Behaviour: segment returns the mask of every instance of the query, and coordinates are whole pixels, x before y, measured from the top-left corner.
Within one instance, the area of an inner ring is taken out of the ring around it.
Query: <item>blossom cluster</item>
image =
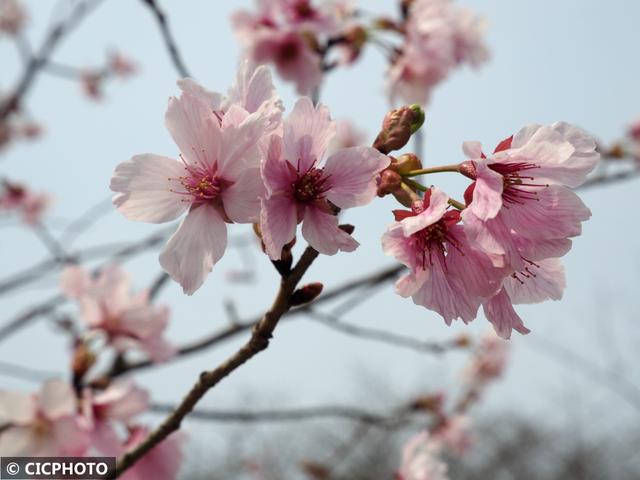
[[[146,437],[148,429],[135,418],[148,409],[149,397],[147,392],[128,381],[115,382],[101,392],[86,388],[76,392],[69,383],[56,379],[46,381],[39,392],[30,394],[16,391],[0,390],[0,422],[4,429],[0,437],[0,450],[3,456],[80,456],[93,455],[116,456],[124,453],[138,444]],[[180,434],[174,434],[150,451],[139,463],[123,474],[122,478],[126,480],[139,480],[152,478],[175,479],[182,460],[182,439]]]
[[[401,18],[379,16],[367,23],[368,15],[349,0],[320,1],[304,0],[261,0],[255,13],[243,10],[234,14],[233,21],[237,36],[253,62],[273,64],[282,78],[295,84],[299,94],[308,95],[321,84],[323,74],[338,66],[353,63],[359,58],[365,46],[370,44],[383,48],[388,60],[387,84],[390,99],[393,104],[398,98],[408,103],[426,104],[434,88],[444,81],[453,70],[465,64],[477,67],[488,59],[488,51],[483,42],[484,20],[468,10],[457,6],[452,0],[403,0],[400,4]],[[331,53],[334,48],[339,51],[337,60]]]
[[[105,364],[103,356],[111,353],[117,363],[131,353],[143,353],[153,362],[166,361],[175,354],[175,348],[163,337],[168,321],[168,308],[152,305],[147,290],[132,294],[128,275],[118,265],[110,265],[94,277],[88,272],[77,266],[67,267],[62,274],[61,287],[64,294],[77,302],[85,328],[71,328],[74,337],[71,367],[71,383],[56,379],[45,381],[40,392],[31,394],[0,389],[0,423],[2,430],[0,437],[0,453],[4,456],[77,456],[94,455],[119,456],[133,448],[147,437],[149,430],[138,417],[149,409],[149,393],[130,381],[114,379],[112,375],[97,375],[95,370]],[[133,468],[122,477],[129,480],[154,478],[175,479],[182,460],[182,435],[172,435],[152,450]]]
[[[594,141],[584,131],[564,123],[528,126],[500,143],[488,158],[478,142],[466,142],[463,149],[468,159],[460,164],[423,169],[419,158],[411,153],[394,158],[388,154],[403,147],[424,122],[424,112],[417,104],[387,113],[373,147],[359,146],[338,149],[323,160],[336,130],[327,108],[303,96],[285,119],[267,67],[254,67],[245,61],[228,96],[210,92],[190,79],[180,80],[181,96],[170,100],[165,122],[180,150],[179,159],[149,154],[137,155],[117,167],[111,182],[116,207],[129,219],[161,224],[187,214],[159,257],[161,266],[190,294],[197,290],[226,249],[227,223],[256,223],[266,252],[272,260],[280,260],[287,247],[296,239],[297,224],[302,224],[301,233],[310,246],[325,255],[354,251],[358,244],[349,231],[338,227],[339,211],[368,204],[378,195],[392,194],[410,210],[394,210],[395,221],[382,238],[383,250],[410,269],[396,284],[397,293],[440,314],[448,325],[456,318],[468,323],[475,318],[480,306],[500,337],[509,338],[512,331],[528,332],[512,305],[561,298],[565,284],[564,271],[559,258],[566,254],[591,212],[571,189],[580,185],[599,160]],[[443,171],[460,173],[472,180],[464,195],[465,203],[458,202],[436,187],[426,188],[414,179],[420,175]]]
[[[491,332],[487,332],[482,338],[469,365],[465,371],[467,389],[451,414],[445,412],[443,395],[433,396],[418,403],[421,407],[434,415],[434,425],[415,435],[404,445],[400,467],[396,474],[396,480],[449,480],[448,467],[442,458],[444,454],[451,456],[463,456],[473,447],[474,439],[471,422],[466,413],[474,402],[478,400],[480,392],[503,374],[508,356],[508,344]]]
[[[276,93],[267,66],[254,68],[246,61],[239,72],[237,82],[227,96],[208,91],[190,79],[180,80],[181,96],[170,99],[165,122],[181,152],[178,159],[149,154],[138,155],[116,167],[111,183],[116,206],[128,219],[156,223],[167,222],[187,213],[176,232],[170,239],[160,257],[161,266],[190,294],[199,288],[214,265],[224,254],[227,241],[227,223],[258,223],[266,251],[273,260],[280,259],[283,247],[294,240],[298,223],[302,225],[301,234],[314,249],[325,254],[354,250],[359,242],[338,227],[338,210],[368,204],[376,195],[376,177],[391,161],[372,147],[359,146],[339,149],[323,160],[337,129],[326,106],[313,104],[309,98],[300,98],[286,119],[282,119],[283,106]]]

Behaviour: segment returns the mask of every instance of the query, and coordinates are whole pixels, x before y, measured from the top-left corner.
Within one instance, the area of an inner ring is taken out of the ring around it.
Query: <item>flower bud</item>
[[[419,157],[412,153],[408,153],[400,156],[394,164],[394,170],[400,174],[405,174],[410,172],[410,171],[422,169],[422,163]]]
[[[411,409],[418,411],[425,411],[430,412],[437,413],[441,412],[444,404],[444,395],[441,391],[437,393],[424,395],[415,399],[411,404]]]
[[[355,229],[355,226],[350,224],[342,224],[338,226],[341,230],[350,235],[352,235]]]
[[[394,194],[396,191],[401,190],[402,177],[396,172],[390,169],[386,169],[381,173],[378,182],[377,196],[382,197],[388,194]]]
[[[314,282],[306,285],[301,288],[297,289],[291,296],[289,302],[290,306],[293,307],[303,305],[309,303],[319,296],[323,289],[323,284],[318,282]]]
[[[460,164],[458,169],[460,173],[469,178],[473,180],[477,179],[476,178],[476,170],[474,165],[472,161],[465,161]]]
[[[425,113],[419,105],[415,104],[410,106],[404,106],[393,110],[387,113],[383,121],[381,130],[374,143],[373,147],[386,154],[394,150],[399,150],[407,144],[412,134],[416,132],[422,125],[425,119]]]

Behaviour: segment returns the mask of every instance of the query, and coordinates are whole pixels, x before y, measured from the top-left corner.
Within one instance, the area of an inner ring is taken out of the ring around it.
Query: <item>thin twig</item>
[[[153,12],[162,34],[165,44],[175,68],[181,77],[189,77],[191,76],[185,65],[181,55],[178,49],[175,41],[169,29],[168,22],[166,15],[159,7],[155,0],[140,0]]]

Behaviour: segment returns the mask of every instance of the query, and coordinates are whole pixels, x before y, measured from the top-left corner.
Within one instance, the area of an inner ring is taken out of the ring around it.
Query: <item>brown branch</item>
[[[269,346],[269,342],[280,319],[290,308],[289,301],[303,275],[311,265],[319,253],[312,248],[307,247],[294,269],[287,275],[281,277],[280,287],[272,306],[253,327],[251,336],[245,344],[225,361],[213,370],[201,372],[198,380],[176,408],[166,418],[143,442],[120,458],[117,463],[115,477],[119,476],[147,453],[171,434],[179,429],[182,421],[193,409],[200,399],[212,388],[231,373]]]
[[[159,7],[155,0],[141,0],[153,13],[163,36],[164,42],[175,68],[181,77],[189,77],[191,76],[184,63],[175,41],[169,29],[166,15]]]

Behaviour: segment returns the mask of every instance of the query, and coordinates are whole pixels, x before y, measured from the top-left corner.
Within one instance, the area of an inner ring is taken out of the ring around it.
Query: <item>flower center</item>
[[[314,17],[314,10],[311,6],[308,0],[300,0],[295,4],[294,8],[296,16],[300,19],[309,19]]]
[[[548,184],[541,184],[535,183],[535,177],[530,175],[523,174],[530,170],[538,168],[537,164],[525,162],[517,162],[513,163],[494,163],[488,165],[490,169],[502,175],[503,179],[503,189],[502,198],[507,203],[524,205],[526,201],[533,200],[538,201],[537,192],[530,189],[533,188],[541,188],[548,187]]]
[[[169,181],[176,181],[180,183],[182,190],[169,189],[170,191],[178,194],[185,195],[187,198],[183,200],[194,204],[211,203],[215,201],[220,195],[225,186],[225,181],[217,176],[215,167],[209,167],[198,164],[189,164],[180,156],[184,164],[186,175],[175,178],[169,178]]]
[[[295,39],[291,38],[286,41],[281,45],[278,54],[280,62],[287,62],[295,60],[299,55],[299,43]]]
[[[322,168],[311,167],[307,172],[301,175],[298,173],[297,179],[292,184],[293,193],[296,200],[302,203],[309,203],[323,198],[330,187],[328,183],[329,176],[325,176]]]
[[[417,232],[412,236],[415,242],[416,249],[418,252],[418,262],[424,271],[428,265],[433,267],[434,263],[433,254],[440,256],[445,263],[446,268],[446,258],[445,253],[447,249],[447,244],[454,248],[460,250],[459,243],[455,237],[450,231],[450,226],[454,225],[459,222],[460,216],[458,211],[449,211],[437,222]]]
[[[539,265],[534,262],[523,257],[521,257],[524,262],[529,265],[523,270],[518,272],[514,272],[510,275],[523,286],[527,279],[535,278],[538,276],[531,269],[539,269],[541,265]]]

